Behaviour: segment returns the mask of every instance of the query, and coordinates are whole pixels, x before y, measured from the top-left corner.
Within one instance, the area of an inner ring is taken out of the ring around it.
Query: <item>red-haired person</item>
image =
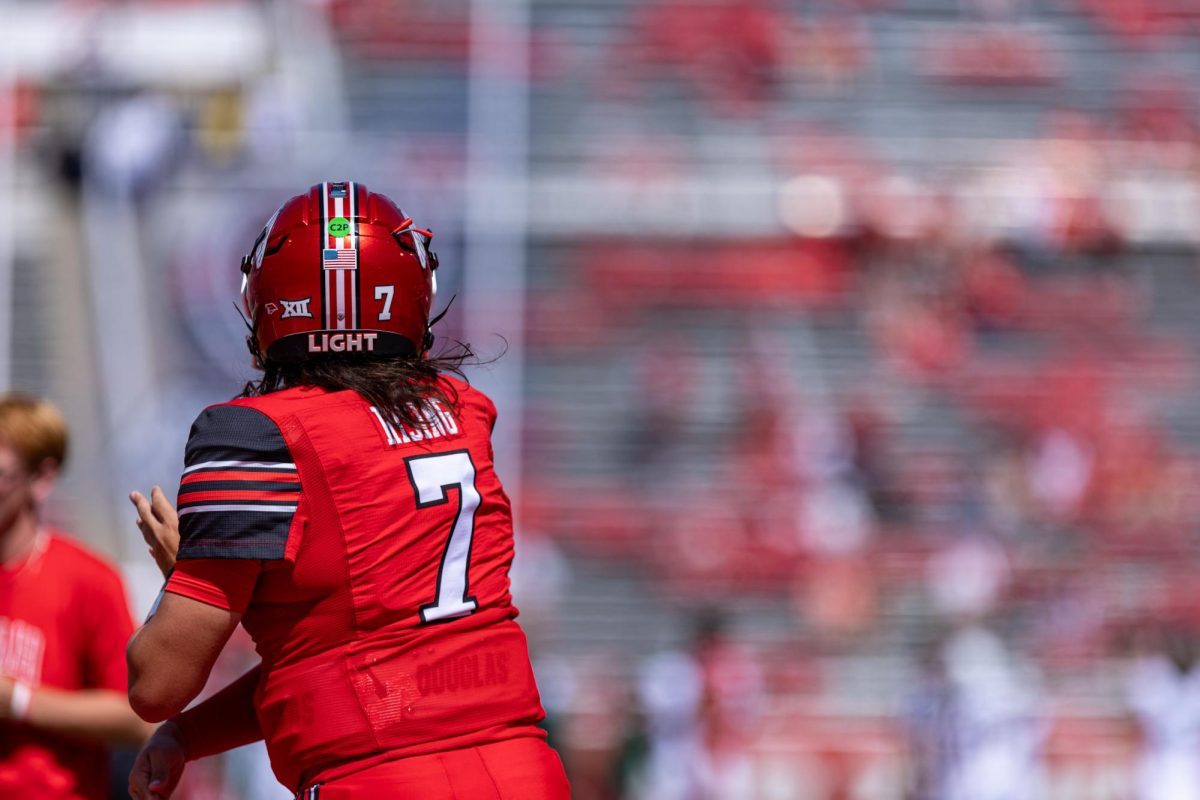
[[[0,394],[0,797],[26,797],[41,800],[101,800],[109,796],[108,745],[140,745],[152,730],[134,714],[125,695],[126,669],[124,650],[134,628],[121,578],[110,563],[43,523],[42,511],[65,459],[68,435],[63,417],[50,402],[17,393]]]
[[[417,227],[389,199],[354,182],[329,182],[290,199],[271,218],[243,262],[243,308],[252,328],[249,346],[262,374],[237,400],[206,408],[191,427],[176,513],[161,491],[133,496],[143,533],[170,574],[159,605],[128,647],[131,703],[147,721],[167,720],[139,756],[129,783],[134,798],[169,797],[185,762],[263,738],[278,780],[304,799],[391,797],[556,800],[570,796],[565,773],[538,724],[544,715],[507,578],[513,555],[512,511],[495,470],[490,436],[497,410],[486,396],[454,376],[470,352],[432,356],[429,326],[438,261],[428,246],[432,234]],[[234,628],[241,622],[254,641],[262,664],[221,692],[186,712]]]

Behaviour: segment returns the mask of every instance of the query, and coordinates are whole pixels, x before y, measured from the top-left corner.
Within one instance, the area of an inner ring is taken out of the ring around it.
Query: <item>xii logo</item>
[[[297,300],[280,299],[279,301],[283,308],[283,312],[280,319],[285,319],[293,317],[301,317],[312,318],[313,315],[309,307],[311,300],[311,296]]]

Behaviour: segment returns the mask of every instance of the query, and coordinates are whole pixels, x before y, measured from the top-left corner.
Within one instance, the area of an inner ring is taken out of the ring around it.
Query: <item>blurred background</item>
[[[321,179],[360,179],[433,229],[441,263],[438,309],[458,296],[438,330],[500,359],[469,374],[499,405],[498,464],[517,509],[518,559],[513,580],[556,744],[581,800],[1094,800],[1200,798],[1200,588],[1200,405],[1195,401],[1200,314],[1200,0],[398,0],[6,2],[0,13],[0,383],[48,395],[66,410],[75,440],[52,520],[122,563],[141,615],[162,583],[133,526],[127,491],[177,483],[188,425],[203,406],[232,397],[252,375],[236,308],[239,259],[278,203]],[[254,748],[191,766],[181,798],[285,798]],[[254,659],[242,640],[213,679],[227,681]]]

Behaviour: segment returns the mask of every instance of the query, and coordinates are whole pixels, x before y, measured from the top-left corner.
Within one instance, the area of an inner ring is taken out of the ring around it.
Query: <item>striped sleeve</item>
[[[179,560],[203,558],[283,560],[289,531],[301,496],[301,487],[297,469],[277,424],[263,413],[245,406],[219,405],[206,408],[194,422],[185,452],[185,464],[178,495],[180,534]]]

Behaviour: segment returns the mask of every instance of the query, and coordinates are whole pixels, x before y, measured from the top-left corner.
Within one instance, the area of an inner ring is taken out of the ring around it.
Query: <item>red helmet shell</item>
[[[276,361],[293,362],[324,353],[370,353],[386,355],[415,355],[426,350],[430,309],[435,295],[437,258],[428,247],[432,234],[419,228],[388,198],[354,181],[320,183],[285,202],[273,215],[242,262],[244,277],[242,299],[259,355]]]

